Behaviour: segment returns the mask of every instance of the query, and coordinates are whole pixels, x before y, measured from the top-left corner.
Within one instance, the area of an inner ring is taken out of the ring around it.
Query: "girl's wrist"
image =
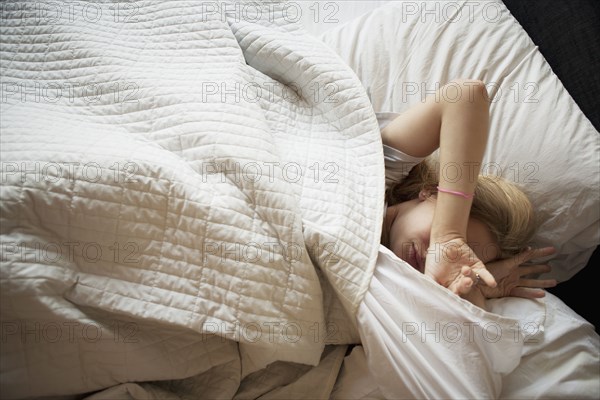
[[[465,241],[465,236],[459,232],[454,231],[436,232],[432,229],[430,236],[430,244],[437,243],[444,243],[449,242],[455,240],[460,240]]]
[[[458,238],[465,239],[470,211],[471,201],[449,194],[440,193],[438,196],[430,236],[431,242],[442,242]]]
[[[438,186],[437,187],[438,192],[440,192],[450,194],[457,196],[459,196],[465,199],[471,199],[474,197],[474,193],[467,193],[460,191],[456,190],[452,190]]]

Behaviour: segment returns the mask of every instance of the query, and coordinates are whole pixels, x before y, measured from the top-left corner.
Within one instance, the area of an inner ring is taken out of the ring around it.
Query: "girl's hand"
[[[545,296],[545,292],[541,289],[555,286],[557,283],[555,279],[548,280],[530,279],[526,278],[527,275],[547,272],[551,269],[549,265],[542,264],[528,265],[521,265],[529,260],[553,254],[556,250],[552,247],[537,249],[531,249],[509,258],[489,263],[487,267],[490,272],[494,275],[498,284],[496,287],[489,287],[476,282],[469,290],[463,291],[462,297],[485,310],[485,302],[486,298],[496,298],[512,296],[526,298],[540,298]]]
[[[526,298],[540,298],[545,296],[545,291],[541,289],[556,286],[557,281],[553,279],[533,279],[527,278],[528,275],[549,272],[551,269],[549,265],[545,264],[521,265],[530,260],[550,255],[556,252],[554,247],[547,247],[538,249],[530,249],[509,258],[489,263],[487,266],[488,270],[494,275],[498,284],[496,287],[488,287],[484,285],[477,285],[474,287],[481,291],[482,295],[486,298],[497,298],[510,296]]]
[[[481,262],[463,238],[454,238],[449,240],[431,244],[428,250],[425,262],[425,267],[424,274],[430,276],[437,282],[460,296],[464,296],[468,294],[472,288],[477,276],[491,288],[496,288],[496,281],[493,275],[487,270],[485,265]]]

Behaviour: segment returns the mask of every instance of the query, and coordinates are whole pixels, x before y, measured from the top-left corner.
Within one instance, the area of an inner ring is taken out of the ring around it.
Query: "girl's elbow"
[[[489,109],[490,101],[489,94],[485,84],[483,81],[475,79],[455,79],[444,85],[445,95],[444,97],[447,102],[454,103],[466,103],[471,104],[475,103],[485,106]]]

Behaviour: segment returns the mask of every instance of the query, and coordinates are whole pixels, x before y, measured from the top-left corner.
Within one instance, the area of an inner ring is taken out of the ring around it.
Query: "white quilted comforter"
[[[270,359],[317,365],[325,344],[355,341],[354,316],[372,274],[378,247],[383,207],[384,169],[378,125],[370,103],[357,77],[330,48],[305,33],[293,20],[294,10],[283,2],[234,4],[200,1],[73,3],[2,2],[1,41],[1,306],[2,334],[1,371],[2,398],[82,393],[126,382],[186,378],[235,359],[238,342],[268,351]]]

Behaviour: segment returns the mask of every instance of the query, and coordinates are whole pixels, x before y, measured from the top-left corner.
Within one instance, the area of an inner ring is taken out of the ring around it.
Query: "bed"
[[[2,335],[0,397],[85,399],[503,397],[599,397],[599,339],[592,326],[550,293],[544,300],[503,299],[492,302],[487,313],[448,293],[379,246],[383,204],[384,169],[379,128],[435,87],[460,76],[484,80],[494,101],[485,168],[524,185],[539,212],[540,230],[534,245],[556,245],[552,276],[566,281],[583,268],[599,242],[598,134],[528,37],[500,1],[441,3],[428,21],[416,2],[337,3],[345,22],[320,32],[306,21],[311,4],[288,2],[222,2],[50,3],[24,2],[2,3],[2,138],[1,225],[2,265],[0,269]],[[423,340],[420,334],[441,321],[451,340]],[[398,294],[415,299],[425,291],[432,294],[421,303],[394,307]],[[475,328],[478,340],[458,341],[456,327]],[[320,4],[320,18],[334,10]],[[427,381],[433,367],[444,372]],[[484,327],[501,328],[494,335]]]

